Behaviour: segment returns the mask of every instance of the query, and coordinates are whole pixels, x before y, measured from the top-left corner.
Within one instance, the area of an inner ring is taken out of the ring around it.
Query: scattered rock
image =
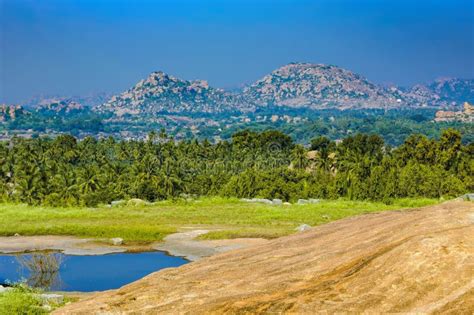
[[[50,312],[52,311],[52,307],[50,305],[46,304],[47,305],[43,305],[42,307],[45,311]]]
[[[259,198],[261,199],[257,199],[257,202],[267,204],[273,204],[273,202],[271,200],[267,199],[263,199]]]
[[[305,199],[298,199],[297,204],[300,205],[309,204],[309,201]]]
[[[123,239],[121,238],[112,238],[110,239],[111,243],[115,246],[118,246],[123,244]]]
[[[283,205],[288,206],[292,205],[291,204],[290,202],[284,202]]]
[[[17,237],[22,236],[18,233],[15,233],[14,236]]]
[[[0,294],[3,293],[4,293],[12,289],[11,287],[5,287],[1,285],[0,286]]]
[[[260,203],[269,204],[273,204],[273,202],[271,200],[262,198],[254,198],[250,199],[246,198],[242,198],[241,201],[253,203]]]
[[[314,204],[320,203],[320,199],[309,199],[309,203]]]
[[[130,199],[127,203],[127,206],[143,206],[148,204],[148,202],[144,200],[137,198],[132,198],[134,199]]]
[[[414,211],[388,211],[356,216],[313,228],[309,231],[274,239],[258,245],[201,260],[176,268],[163,269],[119,289],[95,293],[91,296],[57,310],[55,314],[180,314],[184,313],[203,314],[227,312],[231,314],[267,312],[280,313],[318,313],[334,314],[349,310],[353,313],[407,313],[412,314],[433,313],[472,314],[472,269],[474,242],[472,235],[474,226],[467,222],[466,217],[474,212],[472,202],[455,201],[420,208]]]
[[[121,206],[126,204],[126,201],[124,200],[115,200],[117,201],[112,201],[110,205],[113,206]]]
[[[64,296],[59,294],[53,294],[50,293],[46,294],[39,294],[39,298],[45,302],[46,303],[52,303],[59,304],[63,303],[64,299]]]
[[[272,202],[273,205],[282,205],[282,200],[280,199],[273,199]]]
[[[464,200],[469,201],[474,201],[474,193],[470,193],[466,194],[460,197]]]
[[[298,226],[295,230],[299,232],[302,232],[307,231],[311,229],[311,226],[310,226],[306,224],[301,224],[303,225]]]

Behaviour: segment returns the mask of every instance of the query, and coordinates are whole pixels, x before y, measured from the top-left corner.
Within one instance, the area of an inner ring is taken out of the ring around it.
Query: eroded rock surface
[[[223,253],[176,268],[163,270],[119,289],[96,294],[89,298],[57,310],[55,314],[97,314],[102,313],[169,314],[272,313],[295,313],[312,314],[316,312],[382,313],[403,312],[469,314],[474,311],[474,225],[471,218],[474,211],[474,202],[456,201],[409,211],[396,211],[358,216],[323,225],[306,232],[284,237],[247,248]]]

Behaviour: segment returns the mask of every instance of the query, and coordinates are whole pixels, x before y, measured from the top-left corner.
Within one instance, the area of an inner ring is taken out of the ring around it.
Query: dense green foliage
[[[248,129],[259,132],[271,129],[275,129],[289,135],[299,143],[307,143],[316,136],[325,136],[332,140],[344,138],[358,133],[377,134],[381,136],[387,144],[394,146],[401,145],[407,137],[413,134],[421,134],[431,138],[439,138],[443,130],[453,128],[461,132],[464,144],[474,142],[474,127],[472,123],[454,121],[448,122],[433,122],[434,110],[392,110],[388,111],[378,110],[368,110],[364,111],[348,110],[344,111],[330,110],[289,112],[280,110],[279,118],[286,114],[290,117],[298,116],[307,118],[307,121],[288,123],[284,120],[260,122],[253,122],[238,124],[234,124],[229,128],[219,133],[223,139],[230,138],[232,134],[243,129]],[[201,130],[201,135],[209,137],[213,135],[211,128]],[[259,113],[259,115],[271,115],[268,113]]]
[[[163,133],[150,133],[148,141],[117,141],[112,138],[98,140],[89,137],[79,141],[68,135],[61,135],[54,139],[15,139],[0,144],[0,196],[5,200],[33,204],[58,205],[84,205],[91,206],[119,199],[139,198],[151,201],[179,197],[183,195],[280,198],[293,201],[299,198],[334,198],[345,197],[350,199],[390,201],[394,198],[455,196],[474,189],[474,144],[462,145],[460,133],[451,129],[445,131],[438,141],[419,135],[412,135],[400,146],[394,149],[386,146],[380,136],[359,134],[346,138],[338,145],[326,138],[313,138],[311,154],[303,145],[295,144],[289,136],[277,131],[267,131],[260,133],[245,131],[234,134],[231,141],[223,141],[213,144],[206,141],[174,141]]]
[[[316,136],[325,136],[333,140],[340,139],[359,133],[379,134],[388,145],[399,146],[412,133],[422,134],[430,138],[439,138],[443,129],[454,128],[462,134],[464,144],[474,142],[474,123],[456,121],[446,122],[434,122],[436,109],[399,109],[385,110],[381,109],[349,110],[326,109],[318,110],[280,106],[268,106],[251,113],[228,112],[224,113],[181,113],[161,112],[149,119],[139,116],[125,115],[123,119],[115,120],[109,115],[101,114],[87,108],[66,113],[43,110],[33,111],[26,115],[20,115],[17,119],[0,123],[0,133],[17,134],[47,135],[66,132],[78,138],[83,138],[88,135],[110,135],[115,137],[130,136],[143,139],[150,131],[165,128],[167,133],[178,139],[188,139],[197,138],[201,140],[215,138],[230,139],[234,133],[247,129],[259,132],[267,130],[278,130],[290,136],[298,143],[307,143]],[[272,116],[278,116],[278,121],[271,121]]]

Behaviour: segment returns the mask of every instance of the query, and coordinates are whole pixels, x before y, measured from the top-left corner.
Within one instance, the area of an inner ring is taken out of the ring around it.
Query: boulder
[[[298,226],[295,230],[299,232],[302,232],[307,231],[311,229],[311,226],[310,226],[306,224],[301,224],[303,225]]]
[[[111,243],[115,246],[118,246],[123,244],[123,239],[121,238],[112,238],[110,239]]]
[[[112,201],[110,205],[113,207],[114,206],[121,206],[126,204],[127,202],[124,200],[115,200],[117,201]]]
[[[272,201],[268,199],[260,198],[253,198],[252,201],[254,202],[268,204],[272,204]]]
[[[5,287],[1,285],[0,286],[0,294],[3,293],[4,293],[12,289],[11,287]]]
[[[273,205],[282,205],[282,203],[283,203],[281,199],[273,199],[272,202]]]
[[[250,199],[246,198],[241,198],[240,201],[252,203],[260,203],[269,204],[273,204],[272,200],[261,198],[254,198]]]
[[[22,236],[18,233],[15,233],[14,236],[17,237]]]
[[[283,205],[288,206],[292,205],[291,204],[290,202],[284,202]]]
[[[474,193],[469,193],[462,196],[463,201],[464,200],[469,201],[474,201]]]
[[[305,199],[298,199],[297,204],[300,205],[309,204],[309,201]]]
[[[59,294],[56,294],[47,293],[43,294],[39,294],[39,298],[45,302],[46,303],[50,303],[59,304],[63,303],[64,299],[64,296]]]
[[[137,198],[132,198],[127,202],[127,206],[143,206],[148,204],[148,202],[144,200]]]
[[[315,204],[320,203],[320,199],[310,199],[308,200],[310,204]]]

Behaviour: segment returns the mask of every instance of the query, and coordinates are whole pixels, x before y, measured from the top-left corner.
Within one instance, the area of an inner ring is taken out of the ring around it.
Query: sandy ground
[[[474,314],[474,202],[453,201],[439,205],[404,211],[395,211],[364,215],[340,220],[314,228],[308,231],[216,255],[176,268],[165,269],[118,289],[95,294],[91,297],[57,310],[56,314],[241,314],[266,313],[270,314],[359,313],[411,313]]]

